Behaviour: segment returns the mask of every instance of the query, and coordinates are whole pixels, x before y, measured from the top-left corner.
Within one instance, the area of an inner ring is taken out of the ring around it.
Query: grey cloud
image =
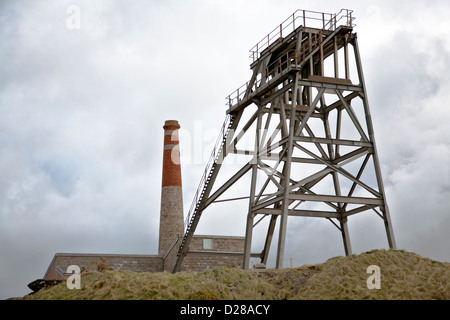
[[[395,34],[390,41],[386,42],[378,53],[373,53],[369,65],[369,82],[373,89],[370,94],[376,133],[384,171],[388,199],[399,246],[430,257],[448,259],[448,241],[443,241],[444,235],[450,229],[448,208],[450,196],[448,186],[450,179],[450,172],[448,168],[450,151],[449,135],[450,127],[447,120],[450,114],[447,108],[443,107],[448,97],[449,87],[448,74],[445,70],[450,69],[450,53],[443,44],[443,38],[432,35],[426,36],[418,30],[417,32],[403,32]],[[435,233],[435,237],[430,236],[430,232]]]
[[[204,132],[218,134],[225,115],[225,96],[250,78],[248,49],[299,6],[295,1],[246,3],[237,2],[217,2],[135,1],[125,4],[120,1],[48,1],[3,1],[0,5],[0,59],[7,62],[0,66],[0,216],[0,253],[5,259],[0,260],[0,298],[26,294],[26,284],[42,276],[55,252],[155,253],[158,232],[162,150],[162,125],[165,119],[176,118],[193,137],[196,122],[201,122]],[[423,50],[414,32],[404,27],[412,25],[411,17],[424,9],[424,1],[408,6],[394,19],[390,19],[406,2],[378,1],[374,3],[396,32],[394,37],[381,40],[364,25],[367,5],[354,1],[353,6],[361,27],[360,42],[373,119],[394,226],[399,246],[441,260],[448,259],[448,200],[450,196],[448,165],[449,161],[448,95],[448,42],[434,33],[420,35],[430,50]],[[290,219],[286,257],[298,264],[320,262],[343,251],[339,232],[330,222]],[[362,216],[348,222],[355,252],[387,245],[382,223],[376,216]],[[190,204],[205,164],[182,160],[185,212]],[[243,234],[244,224],[223,230],[220,222],[229,223],[227,207],[219,208],[204,221],[201,232]],[[66,28],[67,7],[73,3],[81,8],[81,30],[70,30]],[[322,4],[326,11],[336,4],[326,1],[309,3],[311,10]],[[246,202],[232,217],[245,219]],[[209,136],[205,136],[201,151],[208,155]],[[364,48],[374,48],[377,42],[381,47],[369,52]],[[373,232],[366,232],[368,224],[375,226]],[[436,1],[436,5],[447,6],[446,2]],[[423,214],[430,218],[423,223]]]

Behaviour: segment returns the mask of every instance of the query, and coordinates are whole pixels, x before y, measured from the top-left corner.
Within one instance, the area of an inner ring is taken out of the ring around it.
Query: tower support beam
[[[283,267],[284,254],[286,239],[286,234],[289,205],[289,201],[290,179],[292,159],[293,150],[294,142],[295,120],[295,116],[297,100],[297,93],[299,73],[297,72],[294,78],[294,85],[292,89],[293,94],[291,112],[290,110],[289,132],[289,136],[286,154],[287,158],[285,165],[284,190],[283,200],[282,207],[282,212],[279,231],[279,237],[277,253],[276,264],[277,269]]]
[[[364,92],[364,96],[363,103],[366,119],[368,133],[370,141],[372,142],[374,151],[373,156],[373,162],[377,181],[378,187],[382,196],[384,200],[384,204],[381,208],[384,216],[385,227],[389,246],[392,250],[397,248],[393,230],[392,223],[388,206],[386,201],[386,197],[381,170],[378,153],[376,150],[376,145],[374,132],[371,114],[368,101],[365,82],[361,60],[359,47],[358,45],[357,36],[355,35],[353,39],[353,43],[355,58],[360,84],[363,88]]]

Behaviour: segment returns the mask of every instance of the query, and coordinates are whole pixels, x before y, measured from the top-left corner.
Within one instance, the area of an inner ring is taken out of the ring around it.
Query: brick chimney
[[[174,241],[178,235],[183,235],[184,229],[182,188],[179,147],[178,130],[180,126],[177,120],[166,120],[164,127],[164,148],[163,161],[162,184],[160,216],[159,241],[158,255],[163,255]]]

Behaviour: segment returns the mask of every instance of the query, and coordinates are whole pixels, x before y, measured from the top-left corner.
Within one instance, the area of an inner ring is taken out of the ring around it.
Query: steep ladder
[[[232,127],[235,118],[231,115],[227,115],[223,124],[219,135],[203,174],[196,192],[185,222],[185,233],[181,241],[179,249],[177,254],[178,258],[173,272],[179,271],[182,260],[188,249],[189,243],[199,220],[201,212],[204,208],[204,204],[209,194],[210,190],[207,190],[212,177],[218,169],[218,163],[223,153],[223,149],[226,144],[227,137],[229,132]]]

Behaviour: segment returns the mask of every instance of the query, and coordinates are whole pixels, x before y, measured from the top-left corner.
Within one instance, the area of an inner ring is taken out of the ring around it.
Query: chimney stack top
[[[162,127],[166,130],[173,130],[181,128],[177,120],[166,120],[164,126]]]

